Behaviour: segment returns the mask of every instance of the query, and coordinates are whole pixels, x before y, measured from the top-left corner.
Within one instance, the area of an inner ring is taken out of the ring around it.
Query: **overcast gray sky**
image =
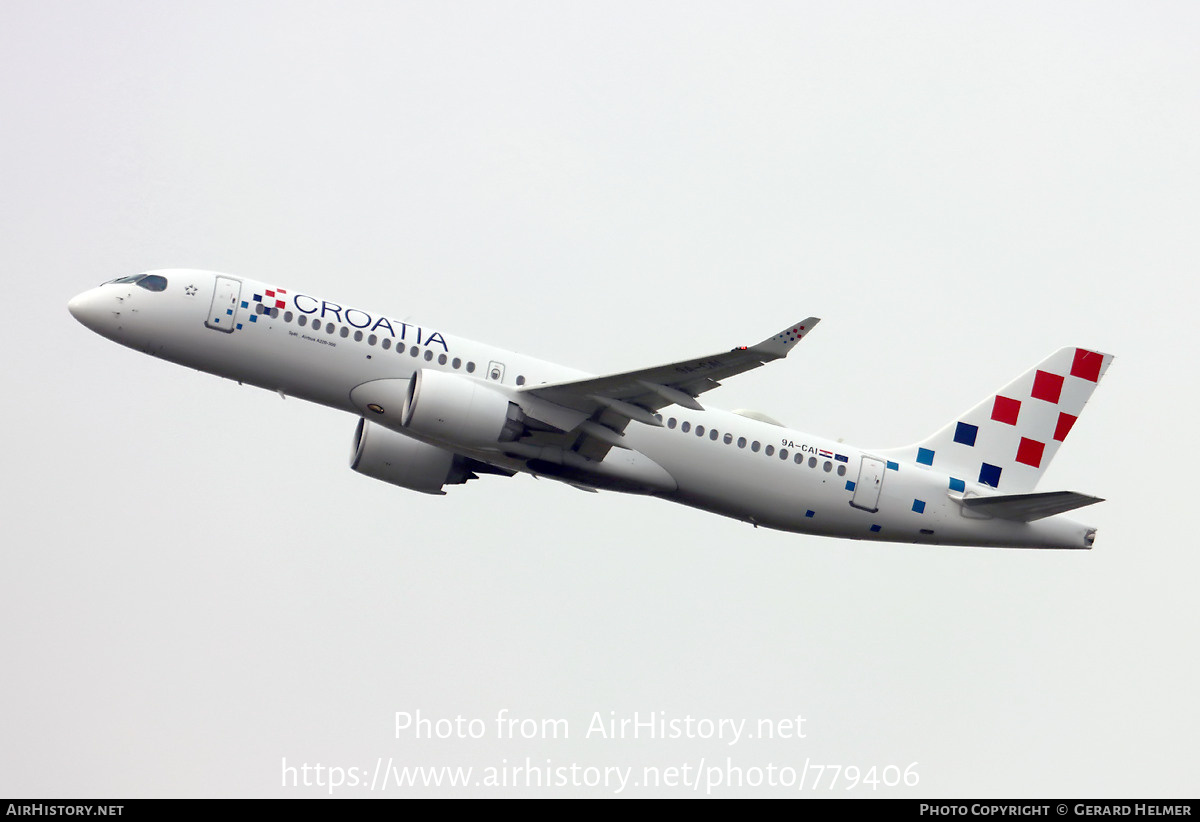
[[[1200,448],[1195,425],[1200,7],[1192,3],[5,3],[0,6],[0,219],[7,298],[0,602],[0,796],[302,796],[326,791],[283,786],[283,765],[514,765],[656,767],[915,766],[917,788],[834,790],[850,796],[1196,796],[1198,541],[1188,459]],[[752,342],[809,313],[825,321],[789,360],[728,381],[711,403],[761,409],[795,427],[870,447],[912,443],[1062,345],[1084,345],[1118,356],[1043,484],[1107,497],[1080,517],[1100,527],[1094,552],[1066,553],[877,545],[775,533],[654,500],[580,492],[545,480],[488,477],[434,499],[365,479],[347,469],[354,418],[137,355],[88,332],[65,311],[70,296],[114,276],[170,265],[210,268],[268,280],[600,373],[648,365]],[[803,740],[605,740],[584,736],[592,716],[637,712],[670,718],[805,719]],[[395,712],[486,720],[484,739],[396,739]],[[513,717],[568,720],[569,739],[499,740],[493,720],[503,708]],[[470,789],[476,795],[608,795],[610,788]],[[763,786],[722,795],[810,794]]]

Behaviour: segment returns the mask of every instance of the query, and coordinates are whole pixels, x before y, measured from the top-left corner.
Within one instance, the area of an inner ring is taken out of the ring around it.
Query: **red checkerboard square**
[[[1059,400],[1064,381],[1062,376],[1043,371],[1037,370],[1035,376],[1033,387],[1031,394],[1033,398],[1042,400],[1056,404]]]
[[[1017,400],[998,395],[995,399],[991,419],[1011,425],[1015,425],[1020,412],[1021,402]]]
[[[1103,362],[1103,355],[1083,349],[1077,347],[1070,373],[1074,376],[1089,380],[1097,383],[1100,375],[1100,369]]]
[[[1042,458],[1045,446],[1042,442],[1022,437],[1016,455],[1016,461],[1036,468],[1040,467],[1040,463]]]
[[[1057,423],[1054,435],[1054,439],[1059,442],[1064,441],[1069,432],[1077,419],[1078,417],[1064,412],[1060,412]]]

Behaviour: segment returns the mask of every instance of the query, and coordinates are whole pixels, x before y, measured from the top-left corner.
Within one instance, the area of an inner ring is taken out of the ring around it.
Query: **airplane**
[[[442,330],[251,279],[192,269],[167,269],[115,279],[71,298],[67,309],[85,327],[117,343],[171,362],[348,412],[357,417],[350,467],[356,472],[413,491],[434,495],[485,474],[508,476],[523,473],[557,480],[591,493],[602,490],[654,496],[770,529],[851,539],[924,544],[1090,550],[1097,531],[1062,514],[1103,500],[1079,492],[1033,490],[1113,359],[1111,355],[1077,347],[1063,347],[917,444],[888,449],[864,449],[794,430],[759,412],[709,408],[697,399],[729,378],[785,357],[818,326],[819,318],[806,318],[755,344],[644,369],[598,376],[449,334]]]

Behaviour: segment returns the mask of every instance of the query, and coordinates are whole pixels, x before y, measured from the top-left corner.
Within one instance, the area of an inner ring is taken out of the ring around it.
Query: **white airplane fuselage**
[[[421,368],[479,382],[529,409],[538,405],[522,389],[591,377],[580,371],[348,305],[246,279],[193,270],[175,269],[152,273],[166,282],[162,291],[120,280],[94,288],[71,300],[69,310],[84,326],[118,343],[168,361],[337,409],[503,471],[554,475],[532,446],[522,446],[520,439],[507,443],[454,442],[407,430],[389,416],[376,421],[365,407],[385,405],[391,381],[402,387]],[[906,450],[865,450],[731,412],[669,405],[657,410],[663,427],[631,421],[617,447],[594,466],[575,458],[571,472],[557,477],[577,486],[645,493],[768,528],[838,537],[898,542],[1012,547],[1091,548],[1095,530],[1059,514],[1026,522],[978,514],[963,507],[962,496],[995,494],[995,488],[902,457]],[[859,485],[869,480],[878,488],[864,503]],[[384,393],[366,396],[364,386],[382,386]],[[235,288],[233,297],[218,290]]]

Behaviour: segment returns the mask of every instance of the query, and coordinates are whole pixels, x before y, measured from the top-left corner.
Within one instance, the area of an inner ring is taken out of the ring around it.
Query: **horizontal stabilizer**
[[[967,497],[960,500],[963,505],[974,512],[1002,519],[1023,522],[1033,521],[1103,501],[1102,499],[1076,492],[1059,491],[979,497]]]

